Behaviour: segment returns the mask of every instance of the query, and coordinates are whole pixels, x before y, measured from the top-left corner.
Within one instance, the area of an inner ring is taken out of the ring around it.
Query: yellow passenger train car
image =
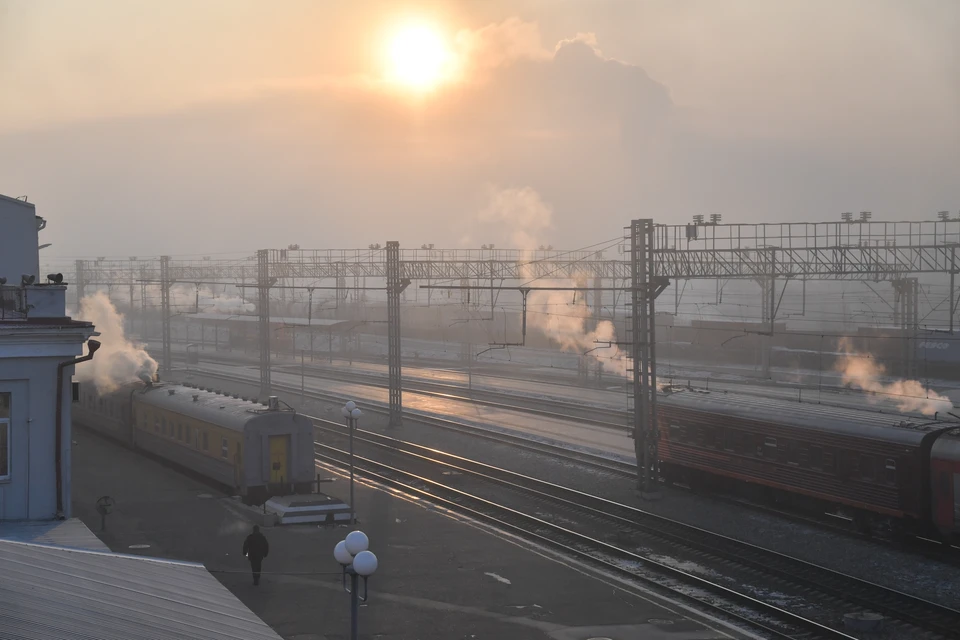
[[[148,383],[127,386],[109,394],[99,395],[94,387],[83,389],[72,413],[76,422],[135,448],[144,450],[211,479],[239,493],[247,502],[259,504],[274,494],[310,493],[315,476],[312,420],[289,409],[282,408],[275,396],[262,403],[205,389],[181,385]]]

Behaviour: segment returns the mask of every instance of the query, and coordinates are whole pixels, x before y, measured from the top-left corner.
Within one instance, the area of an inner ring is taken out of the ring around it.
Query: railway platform
[[[600,638],[615,640],[700,640],[753,637],[644,590],[555,557],[551,553],[385,491],[357,483],[358,527],[368,534],[380,565],[370,582],[370,600],[360,610],[360,638],[439,640],[458,638],[496,638],[506,640],[584,640]],[[344,526],[290,525],[264,529],[271,547],[260,586],[255,587],[240,549],[256,518],[233,497],[89,432],[76,429],[73,455],[74,511],[112,550],[201,562],[247,606],[284,637],[291,640],[335,640],[349,635],[349,597],[342,589],[340,567],[332,557],[333,546],[350,530]],[[110,495],[116,504],[101,532],[101,517],[95,509],[98,497]],[[347,480],[323,471],[330,478],[331,493]]]

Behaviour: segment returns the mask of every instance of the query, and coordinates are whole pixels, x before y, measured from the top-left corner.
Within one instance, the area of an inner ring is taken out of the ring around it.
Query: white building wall
[[[9,477],[0,481],[0,520],[49,520],[58,516],[70,517],[71,499],[71,378],[73,367],[64,367],[62,397],[56,397],[58,365],[80,356],[85,342],[94,332],[93,326],[66,318],[65,300],[66,286],[46,284],[39,274],[38,221],[33,205],[0,195],[0,275],[8,278],[6,283],[0,285],[0,393],[11,393],[9,442],[10,456]],[[62,513],[58,514],[56,472],[56,403],[61,402],[61,479]],[[22,286],[21,281],[23,275],[35,276],[34,285]]]
[[[0,341],[0,392],[12,393],[9,445],[11,450],[10,479],[0,481],[0,520],[47,520],[56,517],[55,437],[56,429],[56,385],[57,365],[66,360],[71,360],[81,354],[83,334],[72,332],[74,340],[59,339],[40,345],[35,337],[29,340],[34,351],[30,356],[15,355],[6,340]],[[71,377],[73,366],[63,371],[65,380],[62,399],[63,421],[61,448],[63,466],[62,485],[65,518],[70,516],[71,422]],[[0,324],[0,332],[11,329]]]
[[[0,233],[3,237],[0,241],[0,277],[6,277],[9,284],[20,284],[22,275],[33,275],[40,282],[38,245],[39,239],[38,223],[34,205],[20,200],[0,195]]]

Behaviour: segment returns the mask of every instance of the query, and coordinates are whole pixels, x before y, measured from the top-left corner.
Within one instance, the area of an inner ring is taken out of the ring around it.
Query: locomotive
[[[917,535],[960,543],[960,424],[938,420],[905,419],[898,415],[738,395],[682,390],[658,397],[659,455],[662,476],[668,481],[744,494],[752,498],[771,500],[797,510],[831,513],[852,519],[862,532],[888,529],[894,536]]]

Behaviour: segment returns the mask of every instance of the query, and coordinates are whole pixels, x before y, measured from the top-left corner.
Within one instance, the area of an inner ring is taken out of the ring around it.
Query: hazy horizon
[[[696,214],[721,213],[725,222],[836,220],[841,211],[871,210],[875,219],[933,219],[939,209],[960,210],[960,6],[953,2],[613,2],[287,2],[279,5],[213,0],[202,3],[43,2],[0,0],[0,149],[0,194],[28,197],[48,220],[43,257],[216,254],[298,243],[303,248],[354,248],[395,238],[411,249],[427,242],[446,248],[548,244],[571,249],[617,236],[632,217],[680,224]],[[432,78],[396,78],[387,52],[397,33],[413,23],[429,31],[443,49],[444,65]]]

